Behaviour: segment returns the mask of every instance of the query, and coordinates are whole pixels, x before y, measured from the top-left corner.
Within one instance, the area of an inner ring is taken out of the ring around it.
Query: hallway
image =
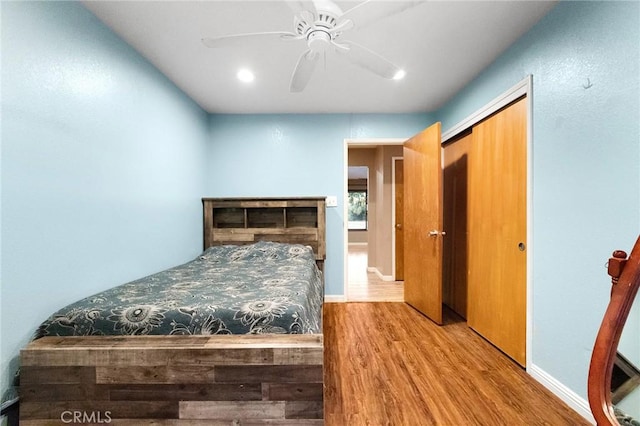
[[[402,281],[384,281],[374,272],[367,271],[367,267],[368,257],[366,244],[348,244],[348,265],[347,300],[351,302],[404,302],[404,285]]]

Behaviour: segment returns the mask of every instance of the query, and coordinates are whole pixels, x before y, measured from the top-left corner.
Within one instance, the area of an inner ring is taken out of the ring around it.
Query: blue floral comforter
[[[253,245],[211,247],[195,259],[185,264],[114,288],[86,298],[68,306],[54,314],[39,327],[35,338],[51,335],[58,336],[87,335],[189,335],[275,333],[322,333],[321,314],[323,295],[323,281],[311,248],[305,246],[266,242],[259,242]]]

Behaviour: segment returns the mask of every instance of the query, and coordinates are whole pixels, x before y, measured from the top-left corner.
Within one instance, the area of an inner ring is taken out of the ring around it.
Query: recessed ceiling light
[[[246,69],[240,69],[237,74],[237,78],[241,81],[247,83],[252,82],[255,78],[253,73],[250,70]]]
[[[399,80],[403,79],[406,75],[406,72],[403,70],[398,70],[393,77],[394,80]]]

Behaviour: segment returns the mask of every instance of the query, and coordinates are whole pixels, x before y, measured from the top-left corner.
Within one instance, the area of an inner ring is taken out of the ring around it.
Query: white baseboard
[[[394,281],[393,277],[390,275],[384,275],[375,267],[368,267],[367,270],[368,272],[372,272],[376,274],[378,277],[380,279],[384,281]]]
[[[324,302],[327,303],[342,303],[346,302],[346,296],[344,295],[325,295],[324,298]]]
[[[588,421],[595,425],[595,420],[591,412],[589,402],[580,396],[542,369],[536,365],[532,364],[527,370],[530,375],[548,389],[562,400],[574,410]]]

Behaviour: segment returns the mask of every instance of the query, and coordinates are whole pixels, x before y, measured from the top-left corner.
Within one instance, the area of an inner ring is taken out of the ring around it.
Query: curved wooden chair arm
[[[623,328],[640,285],[640,236],[627,260],[626,252],[620,251],[614,251],[613,257],[609,259],[608,272],[612,277],[611,297],[595,342],[590,365],[588,381],[588,397],[591,410],[598,426],[619,426],[611,402],[611,378],[618,345]]]

